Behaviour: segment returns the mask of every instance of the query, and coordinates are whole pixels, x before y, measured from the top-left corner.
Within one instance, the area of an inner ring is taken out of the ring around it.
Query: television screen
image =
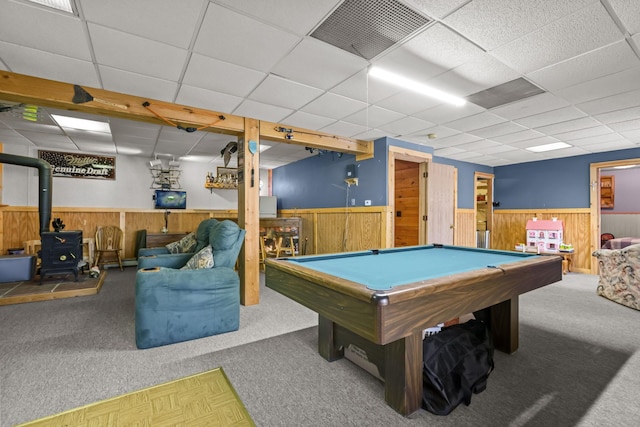
[[[186,209],[186,198],[187,196],[186,191],[157,190],[156,190],[155,191],[154,199],[155,201],[155,209]]]

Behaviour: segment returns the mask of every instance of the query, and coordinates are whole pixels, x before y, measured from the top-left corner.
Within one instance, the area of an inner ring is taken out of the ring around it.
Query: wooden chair
[[[104,253],[112,253],[116,256],[121,272],[123,269],[120,252],[123,250],[121,249],[123,233],[119,227],[115,226],[102,226],[97,229],[95,237],[96,253],[94,266],[99,266],[101,259],[104,265]]]

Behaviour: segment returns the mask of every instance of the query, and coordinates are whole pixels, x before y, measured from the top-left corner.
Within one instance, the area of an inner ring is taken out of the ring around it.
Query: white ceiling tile
[[[105,89],[117,92],[170,102],[174,101],[178,86],[176,82],[166,80],[116,69],[104,66],[99,66],[100,72]]]
[[[111,1],[97,0],[80,0],[82,11],[87,21],[111,28],[185,49],[188,48],[203,10],[208,2],[204,0],[182,0],[178,2],[171,0],[138,0],[126,3],[126,7],[120,4],[115,4]]]
[[[640,89],[640,67],[636,67],[631,69],[626,70],[583,83],[579,84],[555,91],[556,95],[565,99],[569,102],[576,104],[593,100],[636,89]]]
[[[464,153],[464,150],[456,148],[457,147],[447,147],[445,148],[441,148],[434,150],[434,155],[437,156],[447,157],[452,155]]]
[[[48,52],[6,43],[0,41],[0,57],[4,63],[6,63],[12,72],[30,75],[36,77],[94,87],[99,87],[100,83],[94,65],[89,61],[82,60],[66,56],[54,54]]]
[[[443,21],[464,34],[471,40],[487,50],[491,50],[512,41],[536,30],[559,18],[584,7],[594,2],[590,0],[564,0],[560,2],[550,2],[546,0],[510,0],[507,4],[502,0],[487,0],[483,1],[471,1]]]
[[[447,157],[455,160],[466,161],[471,158],[476,158],[480,156],[480,154],[475,152],[463,151],[464,152],[449,154]]]
[[[276,28],[235,12],[225,7],[210,3],[194,46],[194,51],[210,57],[257,70],[267,72],[302,40],[300,37]],[[226,43],[219,42],[227,39]]]
[[[249,98],[253,100],[265,103],[271,102],[275,105],[286,108],[297,109],[301,107],[323,94],[322,90],[298,83],[274,75],[270,75],[250,94]]]
[[[331,92],[350,98],[358,100],[363,102],[374,103],[393,95],[402,91],[396,86],[381,81],[381,80],[369,77],[367,70],[363,70],[331,89]]]
[[[39,146],[45,146],[50,143],[58,145],[71,145],[73,144],[71,140],[67,135],[61,134],[47,133],[32,131],[20,131],[19,134],[24,137],[29,139],[30,141]]]
[[[494,56],[521,73],[528,73],[623,39],[623,36],[600,2],[597,2],[572,14],[561,18],[542,27],[538,30],[491,51]],[[595,27],[599,31],[592,31]]]
[[[195,87],[208,89],[214,91],[242,97],[246,96],[267,76],[260,72],[243,67],[210,58],[194,53],[191,57],[184,78],[184,83],[188,84]]]
[[[481,139],[481,140],[464,144],[458,145],[455,147],[461,149],[468,151],[484,153],[486,149],[489,149],[495,147],[501,147],[504,145],[497,142],[487,139]]]
[[[398,120],[404,116],[402,114],[375,106],[373,106],[367,109],[362,110],[344,118],[343,121],[358,124],[367,127],[379,127],[384,124],[397,120]]]
[[[614,123],[609,124],[608,127],[617,132],[622,132],[624,131],[640,129],[640,118],[631,120]]]
[[[460,133],[451,136],[439,138],[437,140],[438,144],[446,146],[457,146],[471,142],[478,141],[482,138],[466,133]]]
[[[593,153],[610,151],[634,148],[637,148],[637,145],[633,143],[626,140],[619,140],[615,141],[609,142],[605,144],[599,143],[590,145],[582,146],[582,148],[589,151]]]
[[[469,1],[467,0],[406,0],[406,3],[415,9],[422,12],[428,16],[434,18],[442,18],[448,15],[464,4]]]
[[[614,132],[607,126],[597,126],[595,127],[589,128],[567,132],[553,134],[553,136],[561,141],[565,142],[588,137],[592,137],[609,134]]]
[[[376,59],[373,64],[382,69],[399,74],[411,79],[424,83],[431,78],[436,76],[448,70],[446,66],[433,63],[418,55],[401,45],[383,56]],[[378,79],[371,79],[372,81]]]
[[[396,121],[379,126],[380,129],[384,131],[388,131],[390,135],[402,135],[411,134],[428,128],[433,126],[433,123],[421,120],[416,118],[410,117],[404,117]]]
[[[242,102],[243,98],[214,91],[182,84],[180,90],[176,99],[176,103],[189,106],[212,110],[217,112],[228,113],[232,111]]]
[[[492,137],[494,141],[503,143],[508,144],[515,142],[539,137],[544,136],[544,134],[534,130],[528,129],[523,131]]]
[[[388,136],[388,133],[382,130],[378,129],[369,129],[364,132],[352,135],[351,137],[357,139],[364,140],[368,140],[370,141],[378,139],[382,137]]]
[[[618,110],[622,110],[633,107],[640,106],[640,89],[607,97],[578,104],[577,107],[588,114],[595,115]]]
[[[413,92],[404,91],[377,102],[376,105],[403,114],[410,115],[441,104],[441,101]]]
[[[635,129],[637,130],[631,130],[619,132],[620,135],[625,138],[632,142],[636,143],[640,143],[640,129]]]
[[[622,139],[619,134],[613,133],[606,134],[586,137],[570,141],[571,145],[581,146],[586,146],[596,144],[608,144],[612,142],[618,141]]]
[[[586,114],[574,107],[570,106],[562,108],[518,119],[514,121],[524,126],[534,128],[540,127],[556,123],[567,121],[586,116]]]
[[[272,122],[278,122],[282,120],[293,112],[293,110],[246,99],[233,112],[233,114]]]
[[[634,0],[608,0],[609,3],[617,16],[621,21],[628,32],[633,35],[640,33],[640,3]]]
[[[0,40],[17,45],[29,47],[39,50],[87,61],[91,61],[91,53],[89,44],[85,35],[83,23],[76,16],[60,13],[33,5],[5,0],[2,4],[2,13],[0,13]]]
[[[567,101],[549,93],[543,93],[538,95],[532,96],[524,99],[491,109],[492,113],[509,120],[513,120],[542,113],[570,105]]]
[[[640,61],[626,41],[623,40],[592,51],[529,73],[527,77],[534,83],[548,91],[554,91],[587,82],[631,68],[640,66]]]
[[[466,96],[518,78],[521,75],[488,54],[484,53],[480,56],[474,56],[474,59],[429,80],[427,83],[432,86],[459,96]]]
[[[448,123],[462,118],[475,115],[487,110],[479,106],[471,103],[467,103],[460,107],[444,104],[430,108],[418,113],[413,114],[413,116],[418,118],[438,124]]]
[[[367,66],[367,62],[363,59],[327,44],[311,38],[306,38],[294,48],[292,52],[283,59],[273,68],[272,72],[292,80],[327,90],[348,78]]]
[[[307,35],[318,23],[321,20],[339,4],[342,0],[315,0],[311,1],[287,0],[268,1],[260,0],[215,0],[215,3],[223,4],[261,20],[278,26],[299,35]]]
[[[333,93],[327,92],[316,99],[301,109],[303,111],[309,113],[336,119],[341,119],[367,107],[367,103]]]
[[[400,49],[404,50],[437,66],[444,70],[451,69],[473,60],[478,59],[483,55],[483,51],[477,46],[445,26],[441,24],[436,23],[404,43]]]
[[[315,130],[319,129],[328,125],[336,121],[335,119],[331,118],[324,117],[300,111],[296,111],[296,112],[287,117],[282,123],[285,124],[296,127]]]
[[[426,129],[422,132],[418,134],[424,136],[430,134],[436,135],[434,139],[439,139],[458,134],[462,133],[457,130],[444,126],[433,126]]]
[[[177,81],[181,74],[187,58],[187,51],[170,45],[131,35],[94,24],[89,23],[88,26],[92,41],[96,60],[100,63],[115,68],[140,74],[144,74],[166,80]]]
[[[468,131],[468,133],[484,138],[492,138],[508,134],[520,132],[527,129],[525,127],[513,122],[504,122],[498,124],[481,128],[474,130]]]
[[[497,154],[505,152],[510,151],[518,150],[518,148],[508,145],[501,144],[489,147],[482,150],[484,154]]]
[[[321,129],[322,132],[333,134],[338,136],[349,137],[366,132],[368,129],[364,126],[359,125],[342,121],[337,121]]]
[[[484,112],[478,114],[446,123],[447,126],[464,132],[482,128],[507,121],[505,119],[489,112]]]
[[[597,127],[601,125],[599,122],[591,117],[583,117],[571,120],[563,121],[545,126],[537,127],[536,129],[537,131],[547,135],[554,135],[568,132]]]
[[[594,115],[595,119],[596,119],[602,123],[607,124],[611,127],[611,124],[621,122],[632,120],[640,119],[640,107],[633,107],[619,110],[615,110],[611,112]]]

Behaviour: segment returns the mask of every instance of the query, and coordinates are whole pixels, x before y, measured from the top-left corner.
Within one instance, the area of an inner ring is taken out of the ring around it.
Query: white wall
[[[53,177],[52,201],[53,207],[139,208],[152,209],[153,205],[152,197],[155,191],[151,189],[152,177],[148,168],[149,159],[140,157],[116,155],[116,180],[87,179],[58,177]],[[187,191],[187,209],[237,209],[238,201],[238,190],[204,189],[204,183],[207,172],[215,172],[216,166],[206,163],[182,162],[180,182],[183,190]],[[34,168],[3,164],[3,177],[2,203],[11,206],[38,206],[38,170]],[[37,158],[37,149],[7,144],[4,147],[4,153]],[[260,179],[267,183],[268,171],[260,170]],[[267,195],[266,183],[260,194]],[[257,179],[255,185],[259,185]]]

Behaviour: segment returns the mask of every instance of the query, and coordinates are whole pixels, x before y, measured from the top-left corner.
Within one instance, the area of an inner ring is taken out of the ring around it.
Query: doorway
[[[475,172],[474,177],[475,186],[474,190],[475,210],[474,214],[476,227],[476,247],[481,248],[491,248],[491,242],[492,219],[493,205],[493,186],[494,174]]]
[[[591,246],[588,253],[592,253],[596,250],[600,248],[600,237],[602,233],[601,224],[601,192],[600,181],[602,169],[623,166],[627,166],[640,164],[640,157],[634,159],[630,159],[614,161],[594,163],[590,164],[590,176],[589,180],[590,194]],[[591,258],[590,269],[590,274],[598,274],[598,263]]]

